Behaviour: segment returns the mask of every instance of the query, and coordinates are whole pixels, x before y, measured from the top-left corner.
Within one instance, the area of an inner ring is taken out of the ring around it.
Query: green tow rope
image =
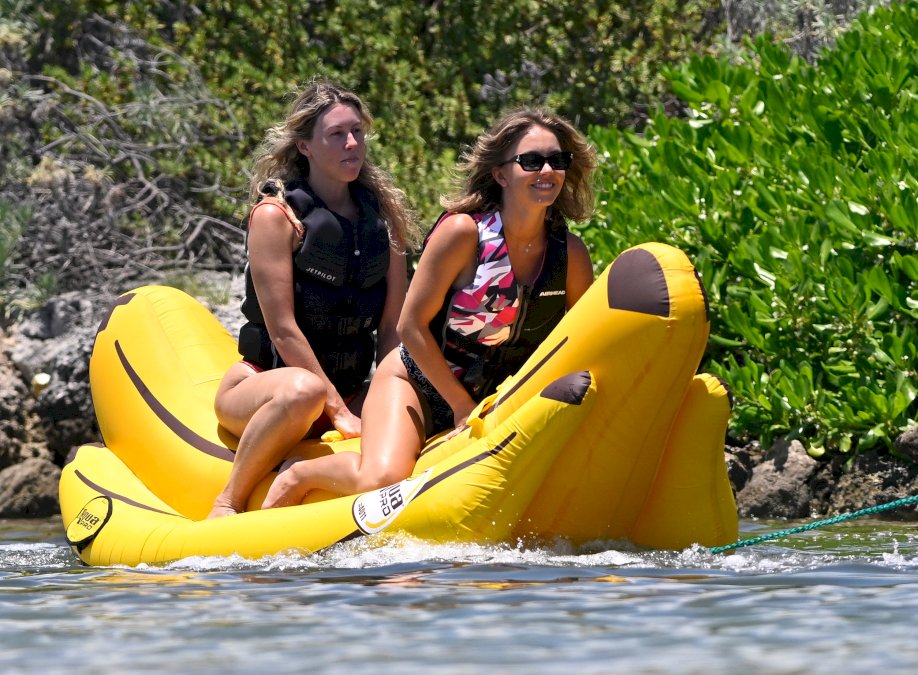
[[[792,534],[815,529],[824,526],[841,522],[863,516],[874,514],[912,504],[918,502],[918,494],[913,496],[896,500],[891,502],[832,517],[805,525],[779,531],[756,537],[738,541],[732,544],[710,548],[709,551],[713,553],[719,553],[776,539],[783,538]]]

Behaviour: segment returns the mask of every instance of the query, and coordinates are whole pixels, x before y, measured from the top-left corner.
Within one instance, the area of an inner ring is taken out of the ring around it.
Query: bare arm
[[[574,305],[593,283],[593,269],[588,250],[582,240],[572,233],[568,232],[567,237],[568,268],[566,284],[566,297],[568,310]]]
[[[451,371],[436,340],[430,331],[429,324],[440,309],[447,295],[462,277],[467,276],[475,267],[478,241],[477,226],[470,216],[463,214],[453,214],[444,219],[432,234],[422,255],[410,286],[398,325],[398,334],[422,372],[451,407],[457,424],[461,424],[476,404]]]

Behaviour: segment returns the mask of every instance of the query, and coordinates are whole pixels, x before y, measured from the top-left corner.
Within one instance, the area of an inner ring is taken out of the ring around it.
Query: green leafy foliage
[[[766,445],[775,434],[807,438],[817,454],[825,450],[846,452],[891,443],[898,432],[916,422],[918,290],[918,2],[906,2],[862,16],[813,67],[763,37],[750,45],[742,62],[697,55],[668,73],[673,91],[690,106],[685,120],[656,113],[643,135],[598,127],[590,131],[603,159],[597,220],[582,232],[597,258],[606,263],[625,247],[648,240],[665,240],[687,251],[696,262],[715,308],[711,344],[704,367],[726,379],[738,399],[731,425],[736,435],[761,437]]]

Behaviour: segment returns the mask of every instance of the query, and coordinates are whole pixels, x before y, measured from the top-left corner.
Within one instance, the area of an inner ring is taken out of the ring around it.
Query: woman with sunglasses
[[[567,230],[565,219],[584,220],[593,212],[591,177],[596,165],[595,152],[583,136],[565,119],[542,109],[521,109],[506,115],[478,140],[464,158],[465,179],[458,192],[442,201],[446,211],[428,235],[399,320],[398,331],[402,344],[384,359],[373,378],[363,418],[361,454],[343,453],[291,464],[278,475],[265,500],[265,508],[299,504],[308,491],[319,488],[341,495],[362,492],[397,482],[409,476],[426,437],[454,426],[462,426],[475,406],[521,365],[593,282],[593,269],[584,242]]]
[[[250,212],[246,242],[246,296],[241,308],[247,320],[238,337],[242,360],[232,365],[223,377],[216,396],[215,409],[220,425],[240,437],[228,483],[215,501],[210,518],[242,512],[256,485],[304,438],[334,428],[345,438],[361,435],[360,403],[374,359],[378,362],[398,345],[396,326],[407,288],[406,246],[410,246],[416,230],[402,192],[393,186],[388,176],[367,159],[367,135],[373,120],[360,97],[331,83],[318,81],[309,85],[296,100],[287,119],[270,129],[256,157],[250,188],[254,203]]]

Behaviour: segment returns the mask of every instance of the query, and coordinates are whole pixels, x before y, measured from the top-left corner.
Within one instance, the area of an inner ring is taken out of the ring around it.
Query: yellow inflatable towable
[[[273,476],[266,478],[253,495],[246,513],[210,520],[204,519],[228,477],[236,440],[217,424],[212,404],[221,376],[238,357],[235,340],[201,304],[178,289],[144,286],[121,296],[98,331],[90,363],[91,389],[104,445],[85,445],[73,452],[60,479],[60,502],[68,540],[83,561],[92,565],[158,563],[198,555],[240,555],[251,559],[290,550],[313,552],[353,538],[381,532],[402,532],[430,541],[502,542],[520,539],[623,540],[658,549],[724,545],[737,539],[737,513],[723,458],[723,444],[730,407],[728,390],[716,377],[696,372],[709,334],[708,306],[702,285],[686,255],[668,245],[653,243],[626,250],[610,265],[520,371],[477,407],[460,433],[449,439],[433,438],[423,449],[412,477],[394,485],[346,498],[313,491],[300,506],[258,511]],[[359,439],[332,442],[304,441],[299,449],[306,456],[359,451]]]

